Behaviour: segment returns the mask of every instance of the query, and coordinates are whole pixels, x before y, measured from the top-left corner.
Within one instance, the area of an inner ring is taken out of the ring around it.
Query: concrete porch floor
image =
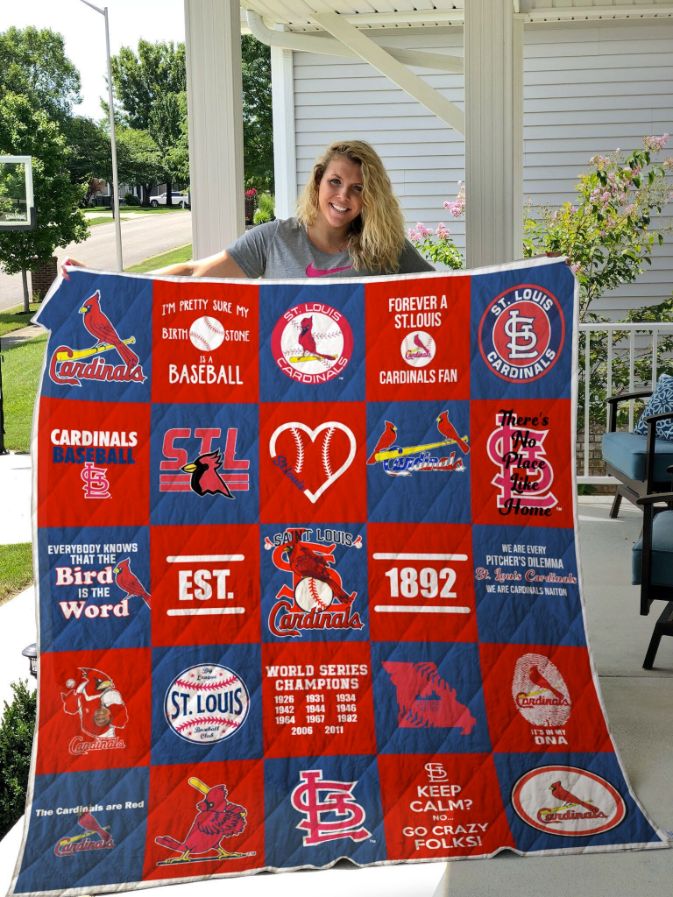
[[[593,496],[579,498],[580,553],[588,632],[611,732],[620,752],[632,788],[653,821],[663,830],[673,830],[673,639],[663,639],[654,671],[643,671],[642,662],[659,609],[654,606],[649,617],[639,617],[637,589],[631,585],[631,547],[640,530],[641,512],[624,502],[618,520],[609,520],[610,498]],[[193,884],[154,888],[146,892],[157,897],[219,897],[226,890],[228,897],[266,897],[269,893],[282,897],[342,897],[412,897],[630,897],[670,897],[673,879],[673,850],[654,850],[525,859],[509,854],[490,860],[370,868],[358,871],[347,865],[329,871],[257,876],[199,883],[195,892]],[[21,606],[0,608],[0,631],[12,629],[12,650],[6,645],[0,670],[4,679],[17,658],[11,678],[25,677],[25,659],[20,657],[20,648],[34,639],[34,615],[30,596],[25,595]],[[9,885],[21,839],[23,820],[0,843],[0,894]]]

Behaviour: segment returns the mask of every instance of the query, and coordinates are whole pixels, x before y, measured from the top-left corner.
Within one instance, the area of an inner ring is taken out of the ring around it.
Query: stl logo
[[[436,353],[436,344],[434,339],[430,334],[425,331],[413,331],[404,337],[401,344],[400,349],[403,360],[409,365],[413,367],[424,367],[432,361]]]
[[[490,459],[501,471],[490,482],[500,490],[496,502],[499,513],[506,515],[510,513],[549,516],[552,508],[559,503],[551,489],[554,479],[554,473],[543,445],[549,433],[547,417],[535,418],[525,418],[523,425],[514,411],[508,410],[496,413],[496,427],[487,439],[487,452]],[[543,428],[533,429],[539,422]]]
[[[494,298],[484,312],[479,327],[479,347],[483,360],[494,374],[505,381],[516,383],[531,382],[548,373],[557,361],[564,342],[565,330],[564,318],[558,301],[554,295],[544,288],[526,284],[522,284],[505,291]]]
[[[79,668],[79,679],[70,678],[66,682],[67,692],[61,692],[64,712],[69,715],[79,716],[82,735],[74,736],[69,743],[68,752],[75,757],[92,751],[122,749],[126,746],[124,740],[117,735],[117,730],[125,727],[128,721],[128,712],[121,693],[117,690],[113,681],[106,673],[94,668]]]
[[[462,735],[470,735],[477,722],[468,709],[457,700],[457,693],[440,675],[434,662],[419,662],[386,661],[382,664],[396,689],[398,708],[398,727],[403,728],[460,728]]]
[[[626,816],[626,806],[620,794],[609,782],[588,770],[567,766],[549,766],[529,771],[515,783],[512,793],[512,803],[517,814],[529,825],[546,833],[567,836],[585,836],[607,831],[618,825]]]
[[[178,675],[167,689],[164,702],[165,719],[172,730],[180,737],[189,742],[200,744],[213,744],[224,740],[235,734],[246,720],[250,705],[250,697],[246,685],[236,672],[217,664],[203,664],[188,668]]]
[[[351,327],[345,316],[331,306],[316,302],[299,304],[288,310],[276,323],[271,338],[271,348],[275,362],[284,374],[294,380],[308,384],[322,383],[333,379],[341,374],[351,359],[354,341]]]
[[[567,686],[560,672],[550,659],[540,654],[530,653],[521,656],[516,662],[512,684],[512,695],[516,706],[522,716],[531,724],[544,727],[562,726],[566,723],[570,715],[572,707]]]
[[[222,429],[215,427],[204,427],[198,428],[179,427],[168,429],[164,435],[162,449],[163,457],[160,463],[159,492],[193,492],[199,496],[219,494],[228,499],[235,499],[233,493],[237,491],[249,491],[249,477],[250,459],[236,458],[237,428],[227,428],[224,445],[216,443],[222,436]],[[189,450],[180,443],[184,440],[188,440]]]
[[[289,528],[284,536],[288,540],[273,547],[272,560],[276,568],[291,575],[292,586],[284,584],[276,594],[276,603],[269,614],[268,623],[271,633],[280,637],[301,637],[302,630],[351,629],[363,629],[363,624],[358,613],[351,610],[358,592],[350,592],[344,587],[342,577],[334,568],[336,543],[327,544],[323,541],[309,541],[309,532],[300,528]],[[362,540],[359,535],[354,542],[350,533],[330,531],[331,536],[336,535],[355,548],[361,548]]]
[[[158,866],[210,861],[230,860],[255,855],[255,851],[245,853],[228,851],[222,844],[223,841],[239,836],[245,830],[247,822],[247,808],[228,800],[228,789],[223,783],[210,787],[195,777],[190,777],[187,783],[203,796],[195,805],[197,811],[192,822],[183,839],[179,840],[169,835],[159,835],[154,838],[155,844],[179,854],[158,862]]]
[[[403,446],[396,446],[398,429],[393,422],[386,420],[385,426],[374,447],[367,461],[368,465],[381,463],[385,473],[390,476],[410,476],[414,473],[429,471],[465,471],[465,465],[462,458],[456,458],[456,452],[452,450],[447,454],[433,451],[454,445],[465,455],[469,454],[470,449],[468,437],[459,435],[449,418],[449,410],[444,410],[436,417],[436,425],[442,439],[431,443]]]
[[[83,482],[82,491],[83,489],[85,499],[106,499],[111,498],[110,483],[107,474],[107,468],[97,466],[92,462],[85,462],[80,475]]]
[[[74,349],[66,345],[58,346],[52,354],[49,365],[49,374],[52,381],[59,385],[81,386],[83,380],[108,382],[143,383],[146,378],[138,357],[129,346],[135,343],[135,336],[121,338],[116,328],[101,308],[101,290],[97,290],[84,301],[79,311],[85,330],[97,340],[91,347],[83,349]],[[107,363],[102,356],[115,351],[122,364]]]
[[[294,809],[305,817],[295,827],[304,832],[303,843],[304,847],[319,845],[329,841],[348,838],[357,843],[369,838],[371,833],[364,827],[366,816],[364,808],[358,803],[353,794],[357,781],[347,782],[323,779],[321,770],[305,770],[300,772],[300,784],[295,787],[291,796],[291,802]]]
[[[53,850],[55,856],[60,857],[72,856],[77,853],[88,851],[107,850],[112,849],[116,846],[113,838],[109,831],[109,826],[102,827],[91,812],[85,812],[77,818],[78,825],[84,830],[74,835],[60,838]]]
[[[312,429],[300,422],[289,422],[277,427],[270,438],[269,451],[273,462],[314,505],[323,493],[350,467],[356,452],[356,440],[352,431],[343,423],[336,421],[327,421]]]

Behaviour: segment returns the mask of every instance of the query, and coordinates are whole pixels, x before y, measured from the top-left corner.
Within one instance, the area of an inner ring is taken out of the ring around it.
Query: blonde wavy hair
[[[297,218],[307,228],[315,222],[318,214],[318,198],[319,186],[326,169],[334,158],[342,156],[361,166],[363,188],[362,195],[362,213],[350,224],[348,250],[355,270],[380,270],[386,273],[396,273],[399,268],[399,258],[405,242],[404,220],[399,203],[392,190],[391,182],[380,158],[374,149],[365,141],[349,140],[332,143],[314,165],[312,173],[298,201]]]

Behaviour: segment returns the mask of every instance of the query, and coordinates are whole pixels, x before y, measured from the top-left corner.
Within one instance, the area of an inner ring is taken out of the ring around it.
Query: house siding
[[[577,177],[593,154],[639,147],[643,135],[673,132],[673,22],[643,23],[633,22],[596,25],[527,26],[525,33],[524,66],[524,201],[553,207],[573,197]],[[377,148],[386,164],[409,226],[420,220],[429,226],[446,221],[460,246],[464,246],[464,220],[451,220],[442,206],[443,199],[455,197],[458,181],[464,178],[464,141],[458,134],[364,62],[306,53],[293,53],[297,184],[304,184],[313,163],[328,142],[341,137],[367,139]],[[652,267],[636,282],[601,299],[594,308],[618,319],[629,308],[670,297],[673,286],[673,231],[669,232],[664,247],[656,250]],[[431,32],[399,32],[376,37],[389,46],[463,54],[461,31],[436,29]],[[462,107],[464,98],[462,75],[414,70],[450,100]],[[673,226],[673,206],[664,209],[663,226]]]

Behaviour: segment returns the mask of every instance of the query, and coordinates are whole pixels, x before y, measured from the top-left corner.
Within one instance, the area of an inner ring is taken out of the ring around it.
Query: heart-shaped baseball
[[[269,443],[269,452],[274,461],[314,505],[326,490],[350,467],[356,453],[356,440],[352,431],[341,422],[333,421],[325,422],[313,429],[300,422],[293,421],[283,424],[274,430]]]

